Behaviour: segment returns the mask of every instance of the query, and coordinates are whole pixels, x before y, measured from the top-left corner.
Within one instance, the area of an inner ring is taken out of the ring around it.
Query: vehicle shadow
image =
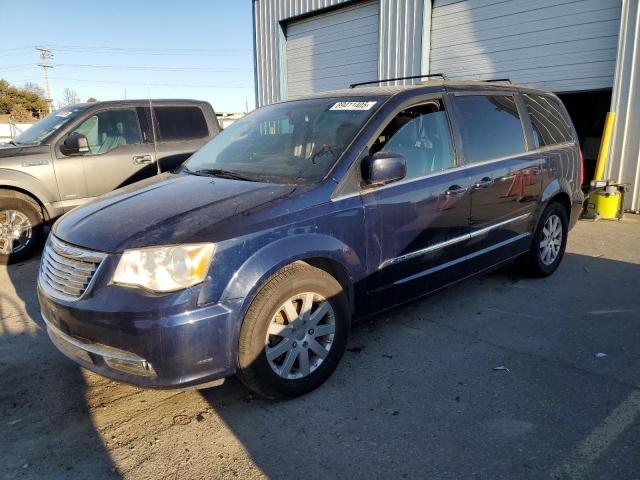
[[[599,478],[597,472],[637,472],[629,447],[640,424],[640,403],[628,417],[628,424],[611,436],[597,434],[640,384],[637,321],[640,311],[630,280],[640,278],[640,265],[568,253],[556,275],[543,279],[526,278],[510,265],[421,300],[355,324],[348,348],[335,374],[320,389],[290,401],[270,401],[257,398],[232,377],[223,386],[199,392],[268,478],[324,478],[575,478],[573,467],[580,462],[582,478]],[[594,455],[583,459],[580,452],[586,441]],[[610,352],[607,363],[597,361],[594,352]]]
[[[36,294],[36,278],[39,259],[32,259],[23,263],[0,267],[0,376],[2,384],[0,391],[0,413],[1,423],[0,450],[2,454],[0,478],[38,479],[45,478],[85,479],[90,478],[121,478],[93,424],[86,398],[87,384],[79,367],[62,357],[49,340],[40,315]]]

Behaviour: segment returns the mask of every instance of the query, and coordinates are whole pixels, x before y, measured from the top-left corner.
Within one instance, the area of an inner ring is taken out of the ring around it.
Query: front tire
[[[43,234],[43,217],[39,206],[28,200],[21,198],[0,196],[0,264],[16,263],[28,259],[41,245]]]
[[[533,238],[532,244],[529,251],[524,258],[524,266],[527,272],[533,276],[542,277],[550,275],[555,272],[562,260],[566,246],[568,230],[568,223],[567,212],[563,205],[557,202],[553,202],[547,206],[540,219]]]
[[[260,395],[270,399],[296,397],[319,387],[334,371],[346,348],[350,327],[350,314],[346,294],[338,281],[325,271],[301,262],[297,262],[284,268],[271,277],[256,296],[247,312],[240,333],[237,368],[237,376],[246,386]]]

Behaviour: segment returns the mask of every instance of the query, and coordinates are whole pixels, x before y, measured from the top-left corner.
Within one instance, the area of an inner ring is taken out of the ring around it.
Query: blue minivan
[[[553,273],[563,257],[568,232],[576,222],[582,205],[582,160],[576,133],[561,101],[550,92],[508,84],[430,80],[415,86],[353,88],[287,101],[260,108],[223,131],[175,171],[119,189],[63,216],[54,226],[41,261],[37,291],[50,338],[63,353],[86,368],[114,379],[148,387],[178,388],[212,385],[235,373],[251,389],[268,398],[294,397],[318,387],[333,373],[346,347],[352,321],[415,299],[518,257],[530,274],[541,276]]]

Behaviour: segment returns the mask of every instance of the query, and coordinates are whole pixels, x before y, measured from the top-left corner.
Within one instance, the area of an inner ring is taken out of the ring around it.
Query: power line
[[[175,67],[159,67],[151,66],[111,65],[83,64],[70,64],[58,63],[54,66],[59,67],[89,68],[108,69],[144,70],[175,71],[197,71],[221,73],[226,73],[247,70],[251,70],[251,67],[246,67],[230,68],[222,70],[214,69],[206,67],[183,67],[179,66]]]
[[[72,45],[68,45],[48,44],[47,46],[52,49],[94,50],[117,51],[128,51],[147,52],[151,51],[162,52],[211,52],[227,52],[248,51],[252,51],[252,48],[217,48],[213,49],[207,48],[148,48],[126,47],[102,46]]]
[[[241,89],[254,87],[250,85],[211,85],[189,84],[156,83],[138,82],[129,82],[109,81],[103,80],[83,79],[63,77],[49,77],[55,80],[74,81],[96,83],[127,85],[157,86],[178,87],[201,88],[210,88],[229,89],[234,88]],[[15,82],[18,83],[30,80],[31,79],[24,79]]]

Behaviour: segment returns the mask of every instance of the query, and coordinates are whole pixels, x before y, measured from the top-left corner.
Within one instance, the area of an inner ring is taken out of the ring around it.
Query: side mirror
[[[381,151],[369,156],[363,161],[362,172],[363,178],[368,185],[382,185],[403,179],[406,175],[406,162],[404,158],[401,154],[392,152],[385,152]]]
[[[89,147],[87,137],[77,132],[71,132],[64,141],[61,147],[61,151],[66,155],[71,155],[84,153],[89,152]]]

